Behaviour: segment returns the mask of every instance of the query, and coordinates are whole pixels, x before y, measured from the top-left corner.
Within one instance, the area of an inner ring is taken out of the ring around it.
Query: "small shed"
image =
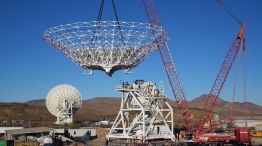
[[[34,128],[17,129],[10,130],[6,130],[5,139],[8,140],[14,140],[20,138],[24,139],[22,140],[27,140],[27,138],[28,136],[33,137],[31,136],[35,137],[39,137],[48,135],[52,135],[54,133],[54,129],[53,128],[45,127],[36,127]]]
[[[0,127],[0,134],[5,134],[6,132],[6,130],[10,130],[19,129],[23,129],[23,127]]]

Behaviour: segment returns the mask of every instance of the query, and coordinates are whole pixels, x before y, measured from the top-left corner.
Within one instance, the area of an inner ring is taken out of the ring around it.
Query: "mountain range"
[[[55,121],[56,118],[50,114],[45,106],[45,99],[40,99],[38,100],[34,100],[22,103],[0,103],[0,121],[7,120],[20,120],[39,121],[43,122],[44,121],[48,122]],[[93,121],[106,119],[113,120],[118,112],[120,107],[121,98],[115,97],[96,97],[88,100],[83,100],[82,106],[78,112],[74,116],[75,120],[82,121],[89,120]],[[245,115],[245,104],[237,102],[234,103],[223,100],[219,98],[218,103],[214,111],[218,113],[227,114],[231,111],[233,111],[235,117],[243,118],[243,115]],[[249,119],[262,119],[262,106],[251,103],[247,103],[247,113]],[[199,114],[200,110],[208,96],[206,95],[202,95],[189,102],[191,109],[195,114]],[[174,101],[169,99],[168,101],[175,111],[178,109]]]

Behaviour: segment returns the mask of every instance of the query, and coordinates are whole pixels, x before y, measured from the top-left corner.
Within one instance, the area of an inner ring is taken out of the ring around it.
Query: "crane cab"
[[[248,128],[244,127],[237,127],[236,129],[235,127],[235,131],[236,141],[237,141],[248,144],[251,144],[252,143],[251,139],[250,130]]]

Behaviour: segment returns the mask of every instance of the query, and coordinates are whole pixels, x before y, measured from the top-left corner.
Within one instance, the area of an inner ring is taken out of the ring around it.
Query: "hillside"
[[[45,107],[23,104],[24,103],[0,103],[0,113],[1,111],[0,118],[2,120],[17,120],[21,119],[36,120],[44,120],[48,119],[48,120],[52,119],[52,120],[54,119],[49,112],[48,113]],[[39,116],[40,115],[42,116]]]
[[[81,120],[87,120],[85,119],[92,120],[99,120],[110,119],[114,119],[119,110],[120,106],[121,99],[116,97],[98,97],[100,98],[95,98],[83,101],[81,109],[76,113],[75,118]]]
[[[244,103],[236,102],[234,104],[231,102],[226,101],[220,98],[219,97],[217,104],[217,105],[214,109],[215,112],[220,113],[228,113],[229,111],[233,111],[235,116],[239,116],[244,115],[245,109]],[[262,116],[262,106],[254,104],[254,103],[247,102],[247,114],[255,116],[258,115]],[[191,108],[201,109],[203,106],[205,101],[208,97],[208,95],[202,95],[198,97],[189,102]]]
[[[117,97],[96,97],[91,99],[85,100],[83,100],[82,105],[82,106],[78,112],[74,116],[76,120],[97,120],[110,119],[114,119],[119,109],[121,99]],[[38,106],[47,112],[48,112],[45,106],[45,101],[44,99],[40,99],[38,100],[34,100],[26,102],[23,104],[34,106]]]
[[[40,99],[36,100],[32,100],[27,102],[25,102],[25,104],[37,106],[45,106],[46,105],[45,100],[46,99]]]
[[[50,114],[47,110],[45,106],[45,102],[44,98],[39,100],[35,100],[22,103],[0,103],[1,108],[0,109],[1,114],[0,119],[1,121],[8,120],[21,120],[34,121],[27,124],[31,125],[38,122],[43,123],[52,123],[57,119]],[[113,120],[115,117],[119,109],[121,99],[116,97],[98,97],[87,100],[84,100],[81,109],[76,113],[75,117],[75,121],[91,120],[95,121],[96,120],[102,120],[106,119]],[[191,101],[189,103],[194,114],[196,119],[199,114],[200,109],[208,95],[203,95],[198,97]],[[262,106],[257,105],[252,103],[248,103],[249,112],[250,118],[254,119],[258,117],[262,117]],[[222,113],[228,113],[232,107],[232,103],[219,99],[218,105],[215,109],[215,112]],[[243,113],[244,103],[235,103],[234,110],[235,116],[239,117],[243,117]],[[171,104],[175,111],[177,111],[177,109],[174,101],[170,100],[167,101]],[[182,122],[181,117],[182,116],[176,115],[176,120],[179,124]]]
[[[22,103],[0,103],[0,122],[1,126],[10,126],[14,125],[19,126],[25,126],[29,127],[34,126],[40,126],[49,125],[50,123],[50,121],[55,121],[55,117],[52,116],[47,110],[44,106],[38,106],[30,105]],[[9,124],[13,123],[12,124],[12,125]]]

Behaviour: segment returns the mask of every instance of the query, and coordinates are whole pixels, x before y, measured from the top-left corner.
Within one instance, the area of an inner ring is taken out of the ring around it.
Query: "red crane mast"
[[[175,64],[167,44],[165,37],[165,33],[163,30],[163,35],[159,38],[155,40],[155,41],[159,42],[158,49],[164,66],[174,95],[178,106],[179,111],[182,115],[187,127],[188,131],[188,132],[192,133],[193,131],[192,121],[193,119],[193,115],[191,112],[183,90],[182,86],[178,73],[176,69]],[[153,0],[142,0],[149,20],[150,24],[155,25],[161,25],[159,17],[154,4]]]
[[[203,126],[206,121],[211,121],[212,117],[213,110],[217,103],[218,98],[221,91],[229,73],[231,68],[240,49],[244,39],[244,35],[246,27],[246,26],[247,25],[243,24],[240,31],[228,51],[221,67],[215,81],[213,85],[206,101],[205,102],[204,107],[201,112],[200,118],[199,119],[199,123],[197,128],[196,135],[196,136],[199,141],[200,136],[203,135]],[[210,127],[209,130],[211,130]]]

